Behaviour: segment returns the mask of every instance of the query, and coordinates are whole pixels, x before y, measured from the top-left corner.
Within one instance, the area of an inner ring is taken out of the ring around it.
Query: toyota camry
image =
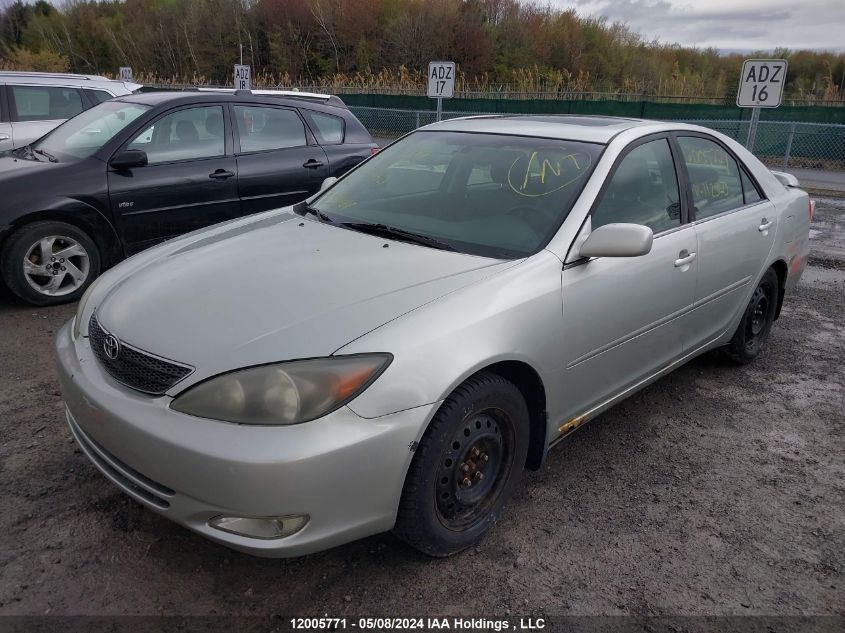
[[[120,263],[93,283],[56,339],[60,375],[70,429],[87,456],[106,477],[141,504],[219,543],[262,556],[298,556],[387,530],[433,557],[453,554],[478,542],[501,517],[523,471],[541,466],[549,448],[609,407],[705,351],[718,349],[727,362],[748,363],[760,354],[785,299],[805,267],[812,203],[790,175],[772,173],[738,143],[713,131],[690,125],[595,117],[490,116],[440,122],[410,133],[301,203],[213,226],[166,242]]]

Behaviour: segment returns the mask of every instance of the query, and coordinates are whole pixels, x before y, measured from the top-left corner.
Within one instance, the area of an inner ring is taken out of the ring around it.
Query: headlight
[[[99,279],[97,279],[88,287],[82,296],[78,304],[78,307],[74,318],[72,330],[72,336],[73,340],[77,340],[80,335],[83,315],[88,301]]]
[[[236,423],[266,425],[285,425],[306,422],[323,416],[337,409],[367,388],[386,368],[393,358],[388,353],[331,357],[259,366],[236,371],[209,379],[189,389],[173,401],[170,406],[177,411],[195,416]]]

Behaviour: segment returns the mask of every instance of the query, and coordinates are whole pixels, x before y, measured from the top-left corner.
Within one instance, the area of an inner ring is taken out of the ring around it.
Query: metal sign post
[[[787,60],[759,59],[750,59],[744,61],[737,96],[737,106],[744,108],[748,107],[752,108],[749,131],[746,143],[746,147],[753,152],[761,108],[775,108],[780,105],[787,72]]]
[[[428,72],[427,96],[431,98],[435,98],[437,102],[436,119],[439,122],[442,118],[442,100],[445,98],[452,98],[454,94],[454,89],[456,70],[455,62],[430,62]]]

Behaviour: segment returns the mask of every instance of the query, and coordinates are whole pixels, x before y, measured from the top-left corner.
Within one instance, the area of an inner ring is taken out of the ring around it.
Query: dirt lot
[[[845,614],[845,240],[845,200],[820,200],[813,228],[814,255],[800,287],[788,300],[763,356],[750,366],[736,369],[710,355],[696,360],[601,417],[550,453],[545,469],[526,477],[503,520],[480,547],[448,560],[428,560],[386,534],[298,560],[265,560],[239,554],[201,539],[130,500],[104,479],[76,448],[65,422],[52,360],[53,332],[73,314],[74,306],[36,310],[0,293],[0,614],[290,614],[313,615],[508,614]]]

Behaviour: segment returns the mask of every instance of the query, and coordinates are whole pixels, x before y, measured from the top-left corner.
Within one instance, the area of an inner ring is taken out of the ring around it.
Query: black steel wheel
[[[773,269],[769,269],[765,274],[753,292],[742,318],[730,343],[723,350],[730,359],[739,364],[747,364],[759,355],[770,333],[774,318],[779,296],[779,278]]]
[[[395,529],[397,535],[412,546],[432,556],[448,556],[477,543],[494,525],[516,486],[527,456],[529,429],[528,410],[522,395],[514,385],[496,374],[482,372],[464,382],[444,401],[419,444],[407,475]]]

